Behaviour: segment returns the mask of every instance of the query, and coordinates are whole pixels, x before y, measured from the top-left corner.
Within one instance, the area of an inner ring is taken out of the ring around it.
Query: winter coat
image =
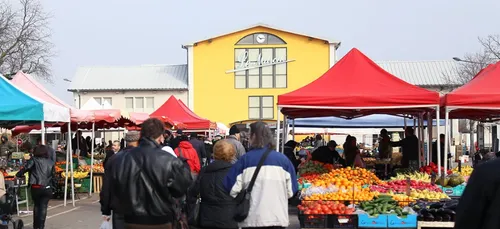
[[[232,165],[231,163],[217,160],[202,169],[194,187],[193,187],[191,196],[196,196],[200,195],[201,199],[199,215],[199,222],[201,227],[206,228],[238,228],[238,224],[233,218],[236,207],[236,203],[232,197],[225,191],[223,184],[224,179]]]
[[[498,186],[500,183],[500,159],[494,159],[494,160],[483,163],[475,168],[469,179],[466,187],[461,197],[456,211],[455,222],[455,229],[487,229],[500,228],[500,200],[500,190]]]
[[[203,164],[202,158],[207,158],[205,147],[205,145],[203,141],[196,139],[191,139],[189,142],[191,143],[193,147],[196,151],[198,155],[199,161],[200,159],[200,164]]]
[[[296,173],[293,165],[287,157],[281,153],[272,150],[264,162],[258,175],[251,194],[249,215],[243,222],[239,223],[239,227],[269,227],[273,226],[284,227],[289,227],[288,199],[294,196],[298,188]],[[232,166],[224,180],[224,187],[229,194],[234,198],[245,188],[248,186],[255,170],[262,156],[267,149],[265,148],[254,148],[244,155]]]
[[[197,152],[196,151],[191,144],[187,141],[181,141],[178,146],[174,151],[179,158],[181,158],[186,159],[189,166],[191,170],[191,172],[198,173],[200,172],[201,167]]]

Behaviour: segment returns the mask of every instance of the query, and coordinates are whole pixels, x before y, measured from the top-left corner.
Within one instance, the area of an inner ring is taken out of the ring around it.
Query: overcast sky
[[[107,65],[172,64],[186,63],[186,52],[180,45],[258,23],[263,23],[286,29],[342,41],[339,51],[340,57],[355,46],[374,60],[440,60],[462,55],[467,52],[473,52],[480,48],[476,37],[499,33],[500,21],[497,16],[500,11],[500,0],[421,0],[417,1],[399,0],[307,0],[255,0],[249,1],[207,0],[94,0],[76,1],[42,0],[45,9],[53,15],[51,26],[57,55],[53,60],[54,84],[46,86],[58,96],[73,104],[71,96],[66,90],[69,84],[63,78],[72,78],[78,66]]]

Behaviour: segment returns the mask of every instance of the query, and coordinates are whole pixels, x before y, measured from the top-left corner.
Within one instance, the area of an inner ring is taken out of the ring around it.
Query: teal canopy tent
[[[22,92],[8,81],[4,76],[0,75],[0,125],[4,126],[5,125],[9,126],[18,124],[22,123],[39,122],[44,120],[44,109],[43,111],[44,104]]]

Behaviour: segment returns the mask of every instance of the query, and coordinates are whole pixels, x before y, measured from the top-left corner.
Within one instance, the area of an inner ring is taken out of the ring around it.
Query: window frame
[[[274,118],[274,113],[275,103],[274,105],[275,99],[273,95],[251,95],[253,96],[248,96],[248,105],[247,103],[248,111],[248,119],[251,120],[264,120],[269,119],[273,120]],[[253,108],[253,109],[258,108],[259,110],[259,117],[257,118],[251,118],[250,113],[250,109]],[[263,117],[263,113],[264,108],[271,108],[272,112],[272,116],[270,117]],[[263,102],[264,98],[271,98],[272,100],[272,105],[271,107],[267,106],[264,106]],[[250,101],[253,98],[258,98],[259,100],[259,107],[251,106]]]
[[[113,97],[111,96],[93,96],[95,97],[91,97],[102,107],[104,106],[105,99],[109,99],[111,107],[112,105],[113,107]]]
[[[274,34],[265,32],[257,32],[255,33],[249,34],[239,39],[235,44],[236,45],[285,45],[287,44],[285,40],[282,38]],[[255,36],[261,34],[266,35],[266,39],[264,43],[260,43],[256,42]],[[273,37],[280,41],[281,42],[275,42],[269,43],[269,37]],[[242,43],[242,41],[249,38],[250,37],[252,37],[252,43]]]
[[[251,75],[249,70],[244,70],[245,74],[243,76],[242,74],[238,75],[236,71],[233,73],[234,85],[234,89],[284,89],[288,88],[288,63],[281,63],[286,65],[285,70],[285,74],[277,74],[276,67],[278,65],[266,66],[267,67],[272,67],[272,74],[271,72],[272,80],[272,87],[262,87],[263,78],[263,74],[262,67],[258,67],[259,73],[258,72],[259,82],[259,87],[249,87],[250,77],[255,75]],[[247,48],[234,48],[234,62],[235,70],[237,65],[242,64],[238,61],[236,53],[243,49],[248,54],[250,49],[257,49],[259,54],[262,55],[262,50],[268,49],[272,51],[272,59],[276,58],[276,49],[284,49],[286,53],[285,58],[288,58],[288,51],[287,47],[267,47],[251,48],[245,47]],[[277,87],[277,75],[285,75],[286,84],[282,87]],[[237,78],[244,77],[245,87],[237,87]],[[238,71],[239,73],[243,71]],[[268,74],[264,74],[267,76]]]

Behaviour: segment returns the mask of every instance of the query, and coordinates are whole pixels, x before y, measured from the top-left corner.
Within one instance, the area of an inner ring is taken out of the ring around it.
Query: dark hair
[[[266,123],[259,121],[251,124],[250,125],[250,139],[252,139],[250,147],[253,148],[261,148],[268,147],[273,148],[274,146],[274,138],[272,133]]]
[[[38,145],[34,148],[33,153],[33,155],[36,157],[48,158],[49,156],[49,148],[47,146],[43,145]]]
[[[160,120],[156,118],[150,118],[148,119],[142,123],[141,130],[141,136],[146,138],[155,139],[156,139],[161,136],[164,132],[165,128],[165,124]]]
[[[196,132],[192,132],[190,135],[190,136],[192,139],[196,139],[198,136]]]
[[[187,135],[180,135],[179,138],[180,141],[189,141],[189,139]]]
[[[285,146],[293,148],[296,148],[298,144],[299,143],[293,140],[290,140],[286,142],[285,145]]]

